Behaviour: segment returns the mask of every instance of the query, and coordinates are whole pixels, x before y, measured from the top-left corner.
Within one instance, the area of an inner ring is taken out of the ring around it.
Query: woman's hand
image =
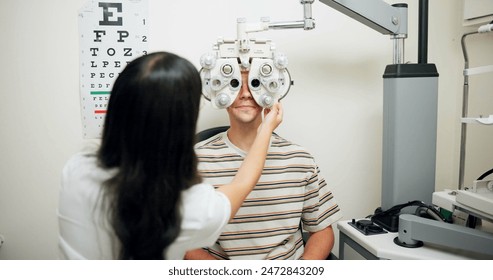
[[[271,132],[275,130],[279,125],[282,121],[283,117],[283,109],[281,103],[277,102],[270,108],[269,109],[265,109],[263,113],[264,115],[263,121],[259,129],[263,127],[270,129]]]

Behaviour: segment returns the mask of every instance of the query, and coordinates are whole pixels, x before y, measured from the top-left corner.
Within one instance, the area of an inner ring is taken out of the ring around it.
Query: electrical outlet
[[[4,236],[0,234],[0,247],[2,247],[2,245],[3,245],[5,241]]]

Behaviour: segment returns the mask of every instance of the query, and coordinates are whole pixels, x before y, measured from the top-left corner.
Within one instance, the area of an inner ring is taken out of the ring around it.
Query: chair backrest
[[[217,126],[219,127],[214,127],[207,129],[204,130],[197,133],[197,143],[207,139],[217,134],[225,131],[229,129],[229,126]]]

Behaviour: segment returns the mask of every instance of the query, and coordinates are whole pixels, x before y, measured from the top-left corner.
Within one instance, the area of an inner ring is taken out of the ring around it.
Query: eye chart
[[[114,81],[127,64],[138,57],[147,54],[148,44],[148,29],[147,25],[148,13],[148,0],[93,0],[88,2],[79,10],[80,78],[80,93],[83,135],[85,139],[101,138],[107,106]]]

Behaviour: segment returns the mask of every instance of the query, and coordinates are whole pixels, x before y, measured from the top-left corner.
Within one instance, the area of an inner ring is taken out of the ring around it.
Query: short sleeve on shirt
[[[303,226],[304,229],[310,232],[316,232],[322,230],[330,225],[331,225],[342,218],[342,214],[338,205],[335,200],[332,192],[328,187],[324,178],[320,176],[318,167],[316,167],[315,171],[312,175],[306,188],[308,192],[315,194],[309,199],[305,200],[304,205],[304,211],[302,216]]]
[[[214,190],[213,186],[208,184],[198,184],[185,191],[182,198],[182,223],[180,236],[169,248],[167,255],[168,259],[182,259],[186,251],[196,249],[213,245],[220,235],[224,226],[228,223],[231,212],[231,207],[229,199],[221,192]]]

